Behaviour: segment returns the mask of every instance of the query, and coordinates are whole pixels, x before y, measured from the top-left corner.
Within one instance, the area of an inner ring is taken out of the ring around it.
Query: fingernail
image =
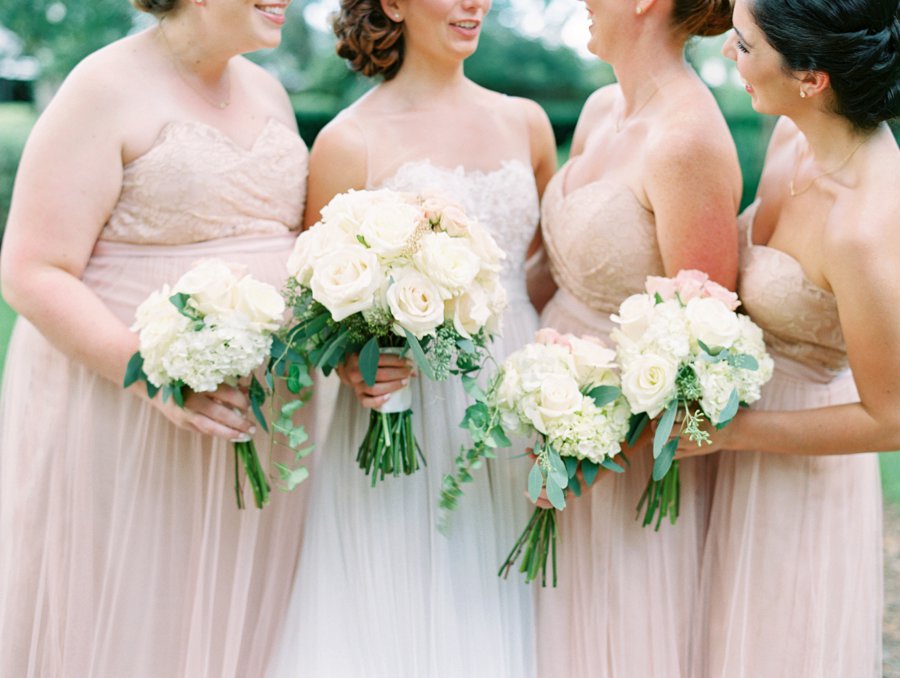
[[[256,434],[257,430],[255,426],[251,426],[248,432],[251,436]]]
[[[251,439],[251,435],[244,433],[232,439],[231,438],[231,442],[238,443],[249,442]]]
[[[410,380],[409,378],[406,378],[401,381],[401,382],[403,386],[407,386],[409,384]]]

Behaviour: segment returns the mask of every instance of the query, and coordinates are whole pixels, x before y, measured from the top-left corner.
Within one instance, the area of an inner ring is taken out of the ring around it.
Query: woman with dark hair
[[[160,17],[158,25],[99,50],[76,67],[35,125],[21,160],[2,252],[3,293],[20,315],[9,345],[0,412],[0,673],[7,678],[244,678],[262,675],[283,616],[299,547],[303,496],[277,495],[264,511],[236,509],[233,486],[234,460],[229,441],[254,433],[245,392],[225,385],[213,393],[188,393],[183,410],[137,387],[122,389],[126,365],[139,343],[130,329],[136,307],[154,290],[177,279],[197,258],[216,257],[245,266],[258,278],[280,286],[303,210],[307,157],[286,93],[275,79],[240,54],[279,45],[286,3],[255,4],[252,0],[134,0],[137,7]]]
[[[684,60],[684,46],[691,36],[723,34],[731,25],[731,6],[727,0],[585,0],[591,23],[588,49],[613,66],[618,83],[598,90],[587,102],[577,125],[570,159],[548,185],[543,204],[542,237],[557,291],[542,313],[541,323],[563,332],[607,336],[613,327],[609,317],[626,297],[643,291],[646,276],[674,276],[680,269],[700,269],[732,290],[736,282],[738,251],[736,217],[742,186],[736,151],[724,120],[709,90]],[[605,474],[587,495],[573,499],[559,517],[559,588],[541,591],[538,602],[539,675],[585,678],[689,678],[690,637],[679,629],[690,627],[698,588],[700,558],[706,530],[711,487],[709,460],[681,465],[682,491],[680,514],[676,525],[664,524],[657,532],[636,520],[636,508],[650,476],[653,459],[649,444],[626,451],[630,464],[623,475]]]
[[[523,494],[529,465],[526,459],[504,459],[478,471],[453,515],[446,537],[435,531],[442,476],[453,470],[453,460],[469,437],[459,426],[468,402],[459,381],[435,383],[413,376],[414,427],[428,464],[413,475],[386,479],[373,488],[354,460],[369,420],[369,408],[377,406],[411,374],[405,361],[383,355],[375,386],[367,387],[354,363],[341,368],[342,386],[330,431],[323,442],[312,493],[306,545],[301,556],[287,627],[272,674],[284,678],[308,676],[387,678],[422,678],[428,676],[490,676],[494,678],[526,678],[534,673],[534,644],[530,587],[497,578],[497,568],[527,518],[528,502]],[[464,77],[463,63],[475,50],[491,0],[343,0],[334,25],[340,53],[356,71],[384,80],[342,113],[317,138],[311,153],[307,227],[316,223],[321,208],[336,194],[352,189],[386,188],[417,193],[438,192],[454,201],[490,231],[507,256],[500,275],[509,300],[502,336],[490,348],[497,359],[532,339],[538,320],[525,292],[524,257],[539,220],[538,195],[555,168],[554,142],[547,117],[535,103],[486,90]]]
[[[900,112],[900,24],[897,0],[737,0],[734,12],[734,32],[723,50],[736,64],[756,111],[783,116],[773,132],[755,204],[745,212],[739,291],[746,311],[763,329],[777,368],[760,401],[712,437],[714,446],[680,451],[682,457],[721,448],[710,527],[702,571],[704,614],[695,628],[698,651],[693,675],[699,678],[881,677],[882,556],[881,497],[877,456],[866,452],[900,449],[900,280],[900,151],[887,123]]]

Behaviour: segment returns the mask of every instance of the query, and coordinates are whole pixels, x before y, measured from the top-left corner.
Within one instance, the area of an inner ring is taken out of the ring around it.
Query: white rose
[[[458,205],[452,204],[448,204],[440,213],[440,218],[439,227],[453,237],[462,237],[468,235],[472,226],[472,221]]]
[[[280,326],[285,308],[285,302],[281,295],[273,286],[255,279],[248,275],[241,279],[236,286],[237,300],[237,309],[245,314],[253,327],[258,331],[274,331]]]
[[[741,328],[737,315],[726,307],[720,300],[713,298],[693,298],[686,305],[685,313],[695,338],[701,341],[711,348],[729,348],[741,334]]]
[[[374,296],[382,281],[383,275],[376,255],[360,245],[348,245],[335,250],[318,261],[310,281],[313,297],[330,311],[334,320],[339,321],[357,312],[364,311],[374,305]]]
[[[499,272],[501,268],[501,263],[506,257],[506,253],[499,247],[494,239],[483,226],[478,223],[473,221],[469,225],[467,241],[468,241],[474,253],[479,257],[482,269],[488,271]]]
[[[445,311],[445,318],[452,321],[457,332],[468,339],[473,335],[478,333],[481,328],[486,326],[492,315],[490,304],[486,293],[480,286],[474,285],[462,294],[446,302]]]
[[[617,383],[612,371],[615,364],[616,352],[608,348],[598,339],[594,337],[581,337],[569,336],[568,339],[579,383],[586,385],[599,385],[603,383]]]
[[[404,328],[420,339],[426,335],[432,333],[444,321],[444,304],[438,289],[431,280],[414,269],[410,268],[398,273],[397,278],[387,291],[387,302],[395,321],[395,331],[400,335]]]
[[[574,413],[580,410],[584,398],[575,379],[567,375],[554,375],[546,378],[542,383],[537,408],[544,423],[549,420],[558,419]]]
[[[164,285],[160,290],[154,292],[136,308],[135,321],[131,327],[132,331],[139,332],[139,350],[144,358],[145,370],[148,374],[155,369],[154,365],[159,362],[161,353],[165,351],[167,346],[181,333],[185,331],[191,321],[180,313],[168,298],[173,294],[168,285]]]
[[[352,236],[358,234],[362,220],[370,206],[382,198],[379,191],[351,190],[346,192],[335,195],[328,204],[321,209],[321,219],[320,224],[314,226],[312,230],[321,225],[325,224],[335,229],[339,229]]]
[[[358,244],[358,242],[353,236],[341,229],[332,227],[327,224],[319,223],[299,235],[296,240],[291,254],[287,262],[287,272],[301,284],[308,287],[316,264],[321,258],[342,246]]]
[[[432,280],[440,290],[443,299],[448,299],[466,289],[474,280],[480,269],[480,261],[464,239],[451,237],[445,233],[425,233],[419,241],[419,247],[413,258],[414,263],[421,272]]]
[[[646,412],[652,419],[674,398],[678,368],[678,364],[659,356],[647,354],[635,358],[622,375],[622,389],[630,405],[632,413]]]
[[[381,257],[389,258],[398,256],[408,247],[419,225],[424,217],[420,209],[413,205],[399,201],[379,201],[368,207],[359,227],[359,233],[371,249]]]
[[[650,316],[653,311],[655,303],[651,297],[645,294],[636,294],[627,298],[621,303],[618,313],[610,316],[611,320],[619,325],[623,334],[630,339],[638,341],[648,325]]]
[[[232,266],[220,260],[214,259],[204,259],[195,264],[175,283],[174,292],[190,295],[190,305],[197,309],[202,315],[215,314],[213,315],[226,314],[234,308],[235,302],[234,287],[237,281],[235,269],[242,274],[242,267]]]

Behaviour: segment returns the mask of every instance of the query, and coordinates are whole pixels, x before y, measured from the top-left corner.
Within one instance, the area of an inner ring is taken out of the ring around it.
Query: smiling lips
[[[254,7],[269,20],[280,26],[284,24],[286,19],[285,14],[288,4],[258,4]]]
[[[461,21],[451,22],[451,26],[458,32],[468,37],[472,37],[476,35],[480,26],[480,22],[476,20],[463,20]]]

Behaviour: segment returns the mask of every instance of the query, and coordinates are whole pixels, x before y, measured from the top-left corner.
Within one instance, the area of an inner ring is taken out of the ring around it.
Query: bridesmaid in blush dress
[[[126,364],[139,343],[129,328],[137,305],[164,283],[173,283],[196,259],[213,256],[244,265],[254,276],[280,287],[304,205],[307,157],[285,92],[274,79],[239,53],[279,44],[284,8],[255,6],[252,1],[194,3],[187,0],[136,0],[136,5],[161,17],[159,25],[114,43],[85,59],[72,73],[35,126],[22,158],[2,253],[3,292],[20,315],[9,345],[0,411],[0,674],[6,678],[247,678],[262,675],[283,617],[302,533],[303,493],[275,494],[265,510],[235,508],[234,464],[228,441],[253,431],[246,395],[236,387],[187,396],[185,410],[147,397],[145,389],[122,389]],[[259,435],[257,447],[265,451],[268,442]]]
[[[731,26],[729,2],[586,0],[591,20],[589,50],[613,65],[619,83],[597,91],[586,103],[576,129],[570,161],[552,178],[543,199],[542,237],[557,290],[541,314],[541,324],[565,332],[606,337],[613,327],[609,317],[627,296],[642,292],[646,275],[672,276],[682,269],[700,269],[733,290],[736,280],[738,252],[736,216],[742,187],[736,152],[724,120],[710,92],[683,59],[684,42],[692,35],[717,35]],[[601,475],[590,492],[571,501],[560,517],[559,586],[538,591],[538,675],[548,678],[689,678],[690,629],[699,582],[699,565],[706,529],[711,487],[710,460],[682,464],[681,514],[674,526],[665,522],[658,532],[636,520],[636,507],[652,471],[652,451],[647,443],[627,451],[630,464],[624,474]]]
[[[747,312],[763,330],[776,367],[758,402],[713,437],[713,447],[726,449],[720,456],[702,575],[704,615],[694,628],[700,650],[693,674],[697,678],[848,678],[881,677],[882,560],[881,495],[877,455],[864,452],[900,449],[900,278],[900,150],[886,122],[900,113],[900,24],[896,0],[837,3],[826,0],[737,0],[734,12],[734,34],[725,45],[725,55],[735,60],[756,111],[781,116],[771,139],[756,201],[742,217],[743,234],[739,292]],[[699,452],[685,447],[682,457]]]
[[[458,427],[469,401],[458,378],[441,383],[413,377],[413,424],[428,464],[413,475],[387,478],[373,487],[354,459],[369,420],[369,410],[410,374],[405,362],[383,355],[376,385],[369,389],[352,363],[341,370],[344,378],[331,427],[323,440],[310,499],[309,520],[285,633],[270,675],[280,678],[421,678],[456,677],[527,678],[534,675],[534,645],[531,592],[523,583],[499,580],[496,570],[527,517],[528,505],[523,493],[529,466],[524,459],[498,461],[474,474],[444,536],[436,530],[442,476],[453,470],[453,458],[469,437]],[[339,53],[363,74],[384,76],[384,81],[343,112],[317,138],[311,153],[307,226],[315,224],[320,209],[337,193],[352,189],[383,188],[412,192],[440,192],[478,220],[507,254],[500,277],[509,301],[501,336],[490,347],[497,360],[532,339],[538,320],[525,291],[524,258],[539,219],[538,195],[555,167],[554,143],[547,118],[535,103],[480,88],[463,75],[463,62],[475,49],[490,0],[344,0],[335,24]]]

